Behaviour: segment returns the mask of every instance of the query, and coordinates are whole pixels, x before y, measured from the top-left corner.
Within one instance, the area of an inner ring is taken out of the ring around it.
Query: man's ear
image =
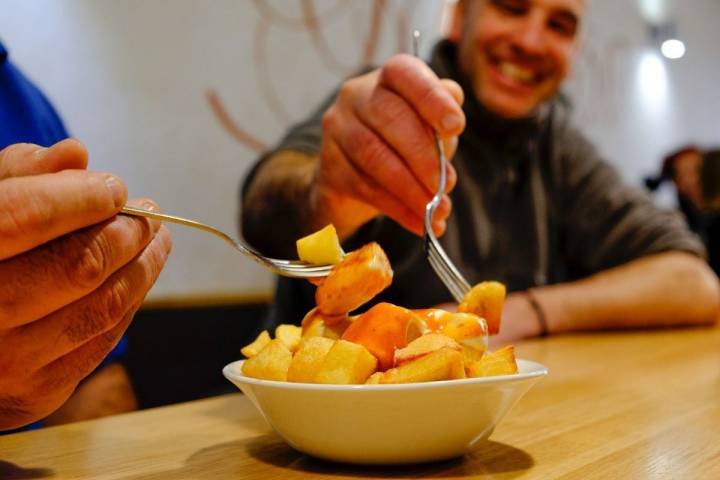
[[[458,0],[448,6],[449,12],[448,12],[450,20],[446,34],[447,39],[454,43],[459,43],[462,37],[463,27],[466,9],[465,0]]]

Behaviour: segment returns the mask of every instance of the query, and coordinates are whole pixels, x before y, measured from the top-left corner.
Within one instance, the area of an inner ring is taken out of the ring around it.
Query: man
[[[703,247],[675,214],[656,209],[646,195],[622,185],[616,171],[600,160],[594,148],[569,125],[562,104],[556,97],[579,44],[579,30],[586,6],[585,0],[462,0],[457,4],[448,38],[436,47],[429,66],[405,54],[392,57],[382,68],[345,82],[331,102],[310,120],[291,131],[276,149],[261,160],[245,183],[242,226],[245,237],[265,253],[286,257],[293,254],[293,240],[330,222],[351,247],[375,238],[386,249],[396,273],[394,283],[380,298],[408,307],[426,307],[452,300],[425,260],[420,237],[425,206],[437,186],[438,164],[432,138],[433,129],[443,139],[447,152],[455,154],[449,173],[449,188],[432,223],[450,256],[471,283],[494,278],[507,284],[509,291],[499,343],[547,333],[612,328],[713,323],[719,303],[717,280],[703,260]],[[296,321],[312,304],[312,288],[283,280],[278,285],[275,320]]]
[[[45,417],[65,403],[82,380],[97,368],[118,342],[163,266],[171,247],[169,231],[157,222],[116,215],[127,200],[127,190],[121,179],[109,174],[87,171],[88,153],[80,142],[70,139],[55,142],[66,135],[58,117],[43,95],[7,60],[7,52],[0,43],[0,142],[13,144],[0,150],[0,361],[0,431],[16,428]],[[95,411],[116,407],[101,403],[108,400],[102,393],[117,385],[107,366],[92,379],[99,386],[79,402]],[[131,202],[149,208],[158,208],[149,199]],[[32,141],[51,146],[47,148],[19,141]]]
[[[647,187],[652,191],[656,190],[664,180],[672,180],[676,188],[678,205],[690,229],[702,239],[708,254],[708,263],[717,275],[720,270],[720,203],[720,150],[708,150],[704,151],[693,145],[688,145],[671,153],[665,157],[660,174],[656,177],[646,178],[645,182]]]

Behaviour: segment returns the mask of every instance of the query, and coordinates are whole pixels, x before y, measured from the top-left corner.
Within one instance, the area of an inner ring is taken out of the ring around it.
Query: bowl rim
[[[353,385],[319,384],[257,379],[240,374],[240,368],[245,360],[237,360],[226,365],[222,370],[223,375],[230,381],[236,381],[252,385],[291,390],[309,390],[343,392],[358,391],[387,391],[420,390],[444,387],[455,387],[479,384],[489,384],[518,381],[547,375],[549,371],[543,364],[529,360],[517,359],[518,364],[522,363],[529,371],[515,374],[448,380],[399,384],[367,384]]]

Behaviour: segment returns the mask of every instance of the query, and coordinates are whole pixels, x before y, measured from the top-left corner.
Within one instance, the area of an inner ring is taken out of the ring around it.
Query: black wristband
[[[543,337],[547,336],[549,332],[548,327],[547,320],[544,311],[535,297],[532,290],[526,290],[526,295],[528,302],[534,311],[536,315],[540,328],[539,336]]]

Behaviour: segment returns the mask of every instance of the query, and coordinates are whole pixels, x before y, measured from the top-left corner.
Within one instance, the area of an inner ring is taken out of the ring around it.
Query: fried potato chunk
[[[269,380],[286,381],[288,371],[292,358],[292,353],[282,341],[278,339],[273,339],[256,355],[244,362],[242,366],[242,373],[247,376],[260,379]]]
[[[321,319],[316,319],[309,322],[302,327],[302,338],[319,337],[324,337],[326,327],[324,323]]]
[[[421,333],[420,320],[418,316],[410,310],[389,303],[381,302],[359,316],[345,331],[342,338],[365,346],[378,360],[378,369],[383,371],[392,367],[394,362],[394,356],[397,349],[406,347],[409,342],[419,337]]]
[[[502,283],[494,281],[485,281],[477,284],[466,294],[458,308],[459,312],[473,313],[485,319],[488,329],[488,334],[496,334],[499,332],[503,306],[506,295],[506,287]]]
[[[329,318],[318,311],[317,307],[307,313],[302,322],[302,337],[322,336],[333,339],[339,339],[352,322],[354,318],[345,315]]]
[[[296,247],[300,260],[310,263],[322,265],[327,264],[336,264],[342,261],[344,254],[342,249],[334,226],[331,223],[322,229],[296,241]]]
[[[248,358],[251,358],[257,355],[271,340],[269,333],[265,330],[258,335],[255,340],[241,349],[241,354]]]
[[[469,365],[480,360],[485,352],[485,348],[481,349],[465,345],[462,345],[462,350],[464,362],[465,365]]]
[[[457,350],[449,348],[442,348],[424,356],[395,368],[388,370],[382,374],[379,384],[387,384],[425,382],[466,378],[462,353]]]
[[[375,372],[366,380],[365,384],[368,385],[380,384],[383,376],[383,372]]]
[[[482,356],[480,360],[470,364],[466,367],[467,377],[478,377],[504,375],[508,375],[517,373],[518,369],[514,353],[514,348],[511,344],[493,352],[487,352]]]
[[[302,329],[298,326],[287,324],[280,324],[275,331],[275,338],[281,340],[288,348],[292,352],[296,351],[300,343],[302,336]]]
[[[377,365],[377,359],[362,345],[343,340],[337,340],[324,358],[320,367],[315,376],[315,383],[328,384],[362,384],[376,371]]]
[[[315,297],[318,310],[327,317],[333,317],[349,313],[361,306],[391,284],[393,273],[389,261],[381,247],[376,242],[372,242],[346,255],[342,262],[334,266],[330,273],[321,285],[317,288]]]
[[[443,334],[433,333],[429,333],[419,337],[407,344],[407,347],[396,350],[394,356],[394,365],[398,366],[443,348],[449,348],[453,350],[461,351],[461,345],[451,338]]]
[[[322,365],[323,361],[335,342],[334,340],[320,336],[309,337],[303,338],[297,351],[292,358],[287,375],[287,380],[291,382],[308,383],[314,383],[316,375]]]
[[[463,312],[456,312],[445,317],[446,322],[441,329],[441,333],[452,338],[462,345],[466,345],[483,350],[485,349],[487,340],[488,328],[485,320],[475,314]]]

